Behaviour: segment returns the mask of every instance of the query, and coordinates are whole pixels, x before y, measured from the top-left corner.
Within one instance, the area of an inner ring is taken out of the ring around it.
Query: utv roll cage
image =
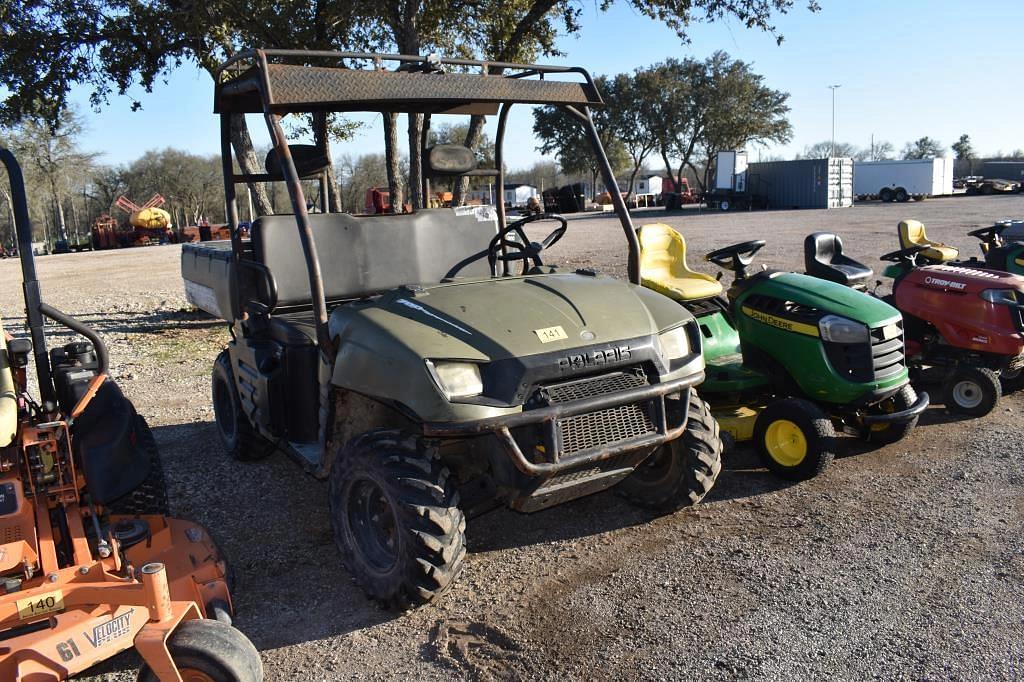
[[[495,144],[495,168],[451,172],[450,176],[496,177],[498,190],[496,206],[499,226],[505,225],[503,149],[507,118],[513,104],[554,105],[581,122],[628,242],[628,280],[639,285],[639,244],[628,210],[618,191],[614,175],[591,116],[591,110],[604,105],[590,74],[582,68],[401,55],[326,51],[260,49],[242,52],[222,64],[217,73],[214,112],[220,115],[222,160],[227,211],[234,262],[241,262],[242,249],[235,185],[239,183],[282,181],[287,184],[308,272],[318,347],[329,358],[333,346],[328,329],[328,313],[318,255],[310,223],[302,180],[319,179],[323,210],[327,212],[325,167],[293,156],[280,122],[285,114],[321,112],[368,112],[422,114],[498,114]],[[235,173],[230,138],[231,116],[262,112],[268,128],[277,162],[264,174]],[[429,193],[429,173],[423,172],[411,182],[421,183],[424,199]],[[327,159],[325,138],[309,157]],[[429,122],[425,120],[420,145],[426,151]],[[576,80],[549,80],[548,75],[576,76]],[[385,68],[385,63],[398,64],[394,70]]]

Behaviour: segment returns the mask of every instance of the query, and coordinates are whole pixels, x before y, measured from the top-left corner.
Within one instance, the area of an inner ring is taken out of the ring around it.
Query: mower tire
[[[227,350],[223,350],[218,356],[214,364],[211,386],[212,400],[217,431],[223,446],[230,456],[239,461],[255,461],[265,458],[274,452],[274,447],[253,428],[248,417],[242,409],[234,379],[230,359]]]
[[[699,503],[712,488],[720,472],[723,443],[718,424],[712,415],[707,403],[700,399],[695,389],[690,388],[687,425],[679,438],[662,446],[639,465],[636,470],[616,487],[617,493],[635,505],[661,512],[668,512]]]
[[[985,416],[994,409],[1003,394],[998,374],[991,369],[965,366],[957,369],[944,385],[944,401],[946,408],[952,412],[973,417]]]
[[[216,620],[196,619],[182,622],[170,636],[167,642],[168,652],[184,680],[212,680],[216,682],[261,682],[263,678],[263,666],[258,652],[250,641],[237,629]],[[158,677],[147,665],[143,665],[137,677],[138,682],[158,682]]]
[[[894,443],[901,440],[911,432],[918,422],[918,416],[907,422],[892,422],[875,424],[865,430],[865,440],[882,444]],[[911,384],[907,383],[895,394],[873,407],[873,411],[884,414],[903,411],[912,407],[917,400],[917,394]]]
[[[454,480],[447,468],[442,465],[436,448],[415,437],[392,430],[374,430],[356,437],[339,453],[331,468],[329,492],[330,513],[335,540],[347,569],[366,594],[388,608],[402,610],[427,603],[444,593],[460,573],[465,555],[465,522]]]
[[[770,404],[757,416],[754,427],[754,441],[765,465],[773,473],[790,480],[807,480],[823,472],[833,460],[836,443],[836,434],[830,418],[812,402],[796,398],[786,398]]]
[[[1024,370],[1020,369],[1009,371],[1004,369],[1000,374],[1001,394],[1005,395],[1016,392],[1024,388]]]
[[[169,509],[165,479],[161,456],[151,430],[143,417],[136,415],[135,430],[138,448],[147,454],[149,461],[149,475],[136,489],[124,496],[105,505],[108,511],[117,515],[168,515]]]

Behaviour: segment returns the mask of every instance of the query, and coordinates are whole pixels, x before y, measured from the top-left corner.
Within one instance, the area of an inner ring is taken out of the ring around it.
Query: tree
[[[951,147],[955,154],[955,158],[967,160],[974,159],[976,155],[968,135],[966,134],[962,134],[956,143],[954,143]]]
[[[600,170],[589,140],[580,122],[569,114],[554,106],[544,106],[533,109],[533,131],[541,143],[536,149],[544,154],[554,154],[558,160],[564,174],[571,176],[586,176],[590,179],[591,187],[595,187]],[[617,175],[628,167],[629,157],[622,144],[616,137],[614,132],[607,124],[607,118],[595,117],[595,125],[613,172]]]
[[[652,130],[652,118],[647,101],[640,89],[634,86],[634,79],[628,74],[619,74],[613,78],[599,77],[595,82],[604,99],[606,107],[601,113],[602,121],[627,154],[631,162],[630,176],[626,184],[626,201],[633,194],[636,177],[648,156],[655,150],[658,142]]]
[[[816,159],[829,158],[830,156],[839,157],[850,157],[857,158],[863,153],[855,145],[845,142],[836,142],[833,149],[833,143],[829,140],[825,140],[805,147],[802,153],[796,156],[797,159]]]
[[[854,157],[857,161],[872,161],[893,160],[895,153],[895,148],[891,142],[882,140],[884,141],[872,141],[872,146],[858,150]]]
[[[938,141],[926,136],[919,139],[913,142],[908,142],[904,147],[902,151],[902,158],[909,160],[943,157],[945,149],[944,146]]]

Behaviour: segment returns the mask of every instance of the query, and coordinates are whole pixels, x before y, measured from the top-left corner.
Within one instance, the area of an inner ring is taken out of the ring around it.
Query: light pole
[[[842,86],[839,84],[838,84],[828,86],[832,93],[832,131],[831,142],[830,157],[834,156],[835,148],[835,133],[836,111],[836,90]]]

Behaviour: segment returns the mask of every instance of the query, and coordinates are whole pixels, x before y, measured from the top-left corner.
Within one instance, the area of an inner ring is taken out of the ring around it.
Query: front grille
[[[585,450],[619,443],[658,433],[654,420],[653,402],[649,401],[632,403],[556,420],[553,425],[553,447],[559,459]],[[640,367],[537,387],[529,405],[538,406],[570,403],[606,395],[611,395],[648,385],[648,379]]]
[[[638,367],[633,372],[620,372],[566,382],[542,387],[540,390],[544,393],[551,404],[569,402],[627,390],[647,385],[646,377]]]
[[[899,330],[897,335],[887,340],[882,326],[870,330],[870,344],[859,343],[855,344],[843,344],[831,342],[824,342],[827,357],[834,370],[848,380],[859,383],[883,380],[899,373],[904,367],[904,340],[902,321],[895,323]]]
[[[557,426],[562,456],[570,455],[587,449],[621,442],[656,433],[656,428],[646,406],[639,404],[628,404],[622,406],[562,419],[557,422]]]

